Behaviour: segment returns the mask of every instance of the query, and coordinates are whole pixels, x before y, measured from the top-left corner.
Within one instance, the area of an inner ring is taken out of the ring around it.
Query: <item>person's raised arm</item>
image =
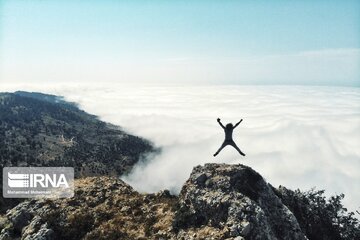
[[[220,118],[218,118],[217,121],[222,128],[225,129],[225,128],[221,122]]]
[[[242,119],[237,123],[235,124],[234,128],[235,128],[244,120]]]

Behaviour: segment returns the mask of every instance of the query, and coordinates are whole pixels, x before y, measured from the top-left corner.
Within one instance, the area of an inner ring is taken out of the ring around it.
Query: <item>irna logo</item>
[[[47,198],[65,197],[72,197],[74,193],[73,181],[74,179],[74,169],[70,167],[5,167],[3,170],[3,196],[6,198],[20,198],[43,197]]]
[[[58,188],[59,187],[69,187],[69,185],[66,179],[65,174],[52,174],[52,176],[49,174],[19,174],[15,173],[13,174],[9,172],[8,173],[8,186],[14,188],[35,188],[39,187],[48,188],[49,186]]]

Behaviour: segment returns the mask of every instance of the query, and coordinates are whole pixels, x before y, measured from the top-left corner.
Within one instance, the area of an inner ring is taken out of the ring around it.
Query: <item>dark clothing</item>
[[[228,124],[225,128],[220,121],[220,119],[218,119],[218,121],[220,125],[224,130],[225,134],[225,139],[221,146],[218,150],[214,155],[215,157],[225,146],[229,145],[233,146],[242,156],[246,156],[245,155],[238,147],[235,143],[232,138],[233,130],[236,127],[240,124],[242,120],[239,122],[234,126],[232,124]]]
[[[233,140],[232,137],[233,132],[233,128],[226,128],[225,126],[224,130],[225,134],[225,141],[228,140],[232,141]]]
[[[230,145],[234,147],[242,156],[245,156],[245,154],[241,151],[233,140],[225,140],[221,146],[218,150],[214,155],[214,156],[218,155],[218,154],[222,149],[228,145]]]

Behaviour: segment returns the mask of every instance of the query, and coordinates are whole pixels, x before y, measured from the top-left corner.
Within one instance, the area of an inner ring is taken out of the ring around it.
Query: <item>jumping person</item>
[[[221,122],[219,117],[217,120],[220,126],[224,129],[225,135],[225,139],[223,143],[216,153],[213,156],[215,157],[225,146],[230,145],[234,147],[242,156],[246,156],[245,155],[238,147],[235,143],[232,138],[233,129],[234,129],[241,123],[243,119],[242,119],[237,123],[233,127],[232,123],[228,123],[225,128]]]

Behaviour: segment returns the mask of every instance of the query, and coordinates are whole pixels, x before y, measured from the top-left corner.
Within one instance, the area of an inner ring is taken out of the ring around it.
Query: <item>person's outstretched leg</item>
[[[246,156],[245,155],[238,147],[235,143],[236,142],[232,142],[230,145],[234,147],[242,156]]]
[[[225,141],[213,156],[216,157],[214,156],[218,155],[218,153],[228,144],[225,144]]]

